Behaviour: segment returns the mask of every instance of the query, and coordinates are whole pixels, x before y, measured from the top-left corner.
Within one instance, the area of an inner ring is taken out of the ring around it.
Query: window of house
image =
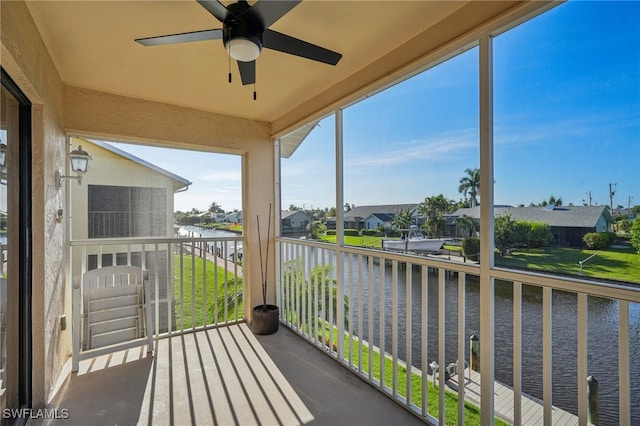
[[[162,188],[132,187],[97,185],[88,185],[88,238],[116,238],[165,236],[167,232],[167,190]]]

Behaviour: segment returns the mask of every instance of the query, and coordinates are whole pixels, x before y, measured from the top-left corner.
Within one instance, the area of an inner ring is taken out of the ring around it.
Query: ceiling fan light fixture
[[[248,38],[240,37],[236,37],[226,42],[225,45],[227,51],[232,58],[238,61],[245,62],[250,62],[255,60],[259,56],[262,47],[259,42]]]

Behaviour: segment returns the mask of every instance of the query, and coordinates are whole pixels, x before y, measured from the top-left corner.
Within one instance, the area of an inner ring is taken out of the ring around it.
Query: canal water
[[[182,226],[178,228],[177,234],[182,237],[199,238],[206,238],[210,237],[221,238],[238,237],[242,234],[221,229],[207,229],[196,226]],[[222,257],[226,259],[232,260],[236,250],[242,259],[242,241],[229,241],[227,242],[208,242],[209,252],[217,252]]]
[[[599,382],[600,408],[600,425],[618,425],[618,305],[615,301],[590,297],[588,304],[588,375],[594,376]],[[577,296],[570,293],[554,291],[552,301],[552,400],[554,405],[577,415]],[[522,297],[522,386],[525,393],[542,399],[542,289],[524,285]],[[397,279],[398,345],[397,352],[400,359],[406,359],[406,317],[411,316],[412,365],[421,366],[421,338],[423,331],[421,324],[422,278],[420,269],[411,270],[411,285],[407,290],[405,269],[400,264]],[[495,282],[495,379],[502,383],[512,386],[513,316],[513,290],[510,283]],[[640,425],[640,304],[630,306],[630,344],[632,424]],[[458,279],[455,275],[446,278],[445,291],[445,351],[447,364],[457,361],[458,311]],[[465,291],[465,360],[469,359],[469,337],[474,334],[482,341],[480,326],[479,277],[467,276]],[[436,272],[428,272],[428,363],[438,360],[438,277]],[[379,347],[379,294],[380,270],[377,262],[373,269],[373,302],[371,310],[368,306],[368,289],[362,288],[364,338],[369,340],[368,321],[370,311],[373,316],[372,342]],[[383,310],[385,329],[385,350],[392,352],[392,269],[389,263],[384,270]],[[358,257],[351,258],[353,285],[344,292],[351,297],[354,330],[357,335],[357,307],[359,303],[357,283]],[[364,258],[360,265],[364,284],[368,279],[368,261]],[[411,291],[412,306],[406,308],[406,290]],[[349,272],[345,266],[345,278],[348,286]],[[345,254],[345,265],[350,262]]]

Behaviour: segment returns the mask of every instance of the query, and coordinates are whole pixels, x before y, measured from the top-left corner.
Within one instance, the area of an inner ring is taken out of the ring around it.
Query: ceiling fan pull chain
[[[257,77],[254,77],[254,87],[253,96],[253,100],[256,101],[257,99],[256,83]],[[257,68],[257,62],[256,60],[255,64],[256,70]],[[254,73],[257,74],[257,71]]]
[[[231,64],[231,60],[230,51],[229,49],[228,62],[228,82],[231,83],[232,83],[232,79]]]

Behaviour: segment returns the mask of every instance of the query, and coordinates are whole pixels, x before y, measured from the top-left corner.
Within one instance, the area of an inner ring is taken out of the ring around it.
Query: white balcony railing
[[[432,377],[434,362],[453,375],[464,370],[470,359],[470,335],[480,333],[480,268],[474,264],[299,240],[278,239],[280,262],[278,298],[283,322],[309,342],[324,351],[384,393],[400,402],[417,415],[434,424],[445,424],[445,389],[454,383],[458,394],[457,417],[465,416],[464,399],[480,402],[478,382],[483,375],[469,372],[447,383],[445,373]],[[495,268],[490,275],[495,282],[494,303],[495,326],[491,352],[495,367],[496,391],[486,399],[494,406],[495,415],[515,424],[563,422],[585,424],[599,414],[601,424],[638,424],[640,413],[635,403],[640,397],[640,294],[637,288]],[[587,376],[594,376],[600,383],[599,412],[589,412]],[[480,334],[480,345],[487,344]]]
[[[114,265],[125,265],[140,266],[145,272],[145,279],[151,284],[152,328],[155,337],[204,328],[216,325],[229,324],[243,320],[243,296],[242,265],[232,261],[232,253],[237,253],[243,237],[205,237],[201,238],[140,238],[118,239],[94,239],[71,242],[71,276],[77,281],[87,270]]]
[[[480,333],[479,267],[474,264],[284,238],[278,239],[279,264],[277,302],[281,309],[282,323],[427,422],[445,424],[445,394],[457,390],[457,417],[466,416],[463,400],[467,399],[479,404],[477,383],[483,375],[464,370],[470,361],[469,336],[480,336],[480,345],[487,344]],[[489,397],[497,416],[520,425],[535,422],[551,424],[562,419],[585,425],[588,419],[587,376],[595,376],[600,383],[600,424],[633,424],[640,420],[637,404],[630,404],[640,398],[640,291],[634,288],[590,281],[494,268],[490,275],[495,281],[494,303],[495,326],[492,356],[495,363],[495,382],[506,385],[506,400],[500,391]],[[151,284],[152,326],[154,337],[243,321],[242,266],[229,260],[230,253],[238,253],[242,237],[204,238],[97,239],[71,242],[71,275],[77,280],[86,270],[119,263],[143,267]],[[454,376],[449,383],[445,374],[433,376],[432,363]]]

